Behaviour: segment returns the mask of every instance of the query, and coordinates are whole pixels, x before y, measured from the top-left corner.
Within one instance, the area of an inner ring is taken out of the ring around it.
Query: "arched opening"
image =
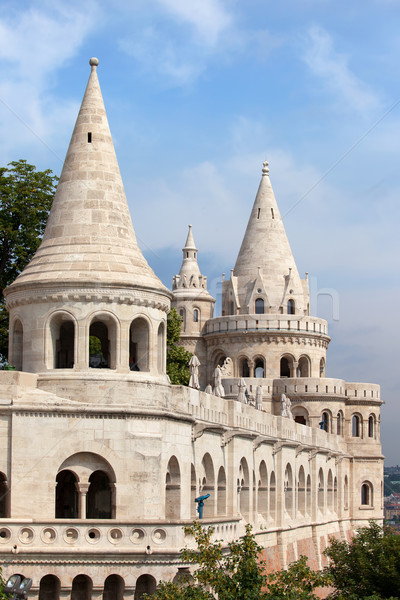
[[[293,407],[292,408],[292,414],[295,422],[304,425],[309,425],[309,416],[308,412],[306,408],[302,406],[297,405]]]
[[[235,313],[234,303],[235,302],[231,301],[229,303],[229,313],[230,315],[234,315]]]
[[[90,485],[87,494],[87,502],[86,519],[112,519],[112,494],[108,475],[104,471],[98,470],[90,474],[89,481]]]
[[[158,344],[158,352],[157,356],[158,372],[161,373],[165,373],[166,365],[166,356],[165,349],[166,351],[165,328],[165,323],[160,323],[158,330],[157,338]]]
[[[361,487],[361,505],[366,506],[372,506],[373,504],[372,491],[372,486],[370,482],[364,482]]]
[[[337,481],[337,477],[335,477],[334,480],[334,510],[337,514],[338,512],[338,490]]]
[[[280,377],[292,377],[293,367],[293,358],[289,356],[283,356],[280,361]]]
[[[71,600],[91,600],[92,594],[92,590],[93,586],[92,581],[88,576],[82,574],[75,577],[72,583]]]
[[[247,358],[243,357],[239,359],[239,376],[242,377],[246,378],[250,377],[250,371],[249,362]]]
[[[238,487],[239,501],[238,503],[239,511],[247,522],[249,520],[250,506],[250,490],[249,471],[247,462],[245,458],[242,458],[240,463],[239,470],[239,478]]]
[[[285,511],[288,513],[289,517],[293,517],[293,509],[294,505],[293,500],[294,495],[293,484],[293,477],[291,465],[287,464],[285,471],[284,482],[284,501]]]
[[[301,356],[298,362],[297,373],[297,377],[309,377],[311,376],[310,367],[310,360],[308,356]]]
[[[340,410],[337,415],[337,435],[343,435],[343,414]]]
[[[347,510],[348,510],[349,506],[349,490],[348,479],[347,474],[344,479],[344,486],[343,490],[344,498],[344,509]]]
[[[98,315],[92,321],[89,330],[89,367],[94,368],[115,368],[116,364],[116,325],[114,320],[108,315]]]
[[[334,507],[334,496],[333,481],[333,477],[331,469],[329,469],[327,483],[327,506],[329,511],[333,511]]]
[[[56,481],[55,518],[70,519],[75,519],[79,518],[78,505],[78,495],[77,484],[78,480],[75,474],[69,470],[62,470],[57,474]]]
[[[202,477],[201,487],[202,495],[210,494],[210,498],[205,501],[203,511],[203,517],[210,517],[214,516],[215,495],[215,478],[213,462],[211,457],[209,453],[206,453],[203,458],[202,463],[203,479]]]
[[[55,576],[50,574],[41,578],[39,588],[39,593],[38,600],[59,600],[60,594],[60,580]]]
[[[199,323],[200,321],[200,313],[199,309],[195,308],[193,311],[193,320],[195,323]]]
[[[196,480],[196,473],[195,468],[193,464],[191,464],[191,508],[190,513],[192,518],[196,518],[197,517],[196,506],[195,498],[197,497]]]
[[[263,358],[259,357],[255,359],[254,368],[254,374],[256,378],[264,378],[265,376],[265,362]]]
[[[149,354],[149,324],[144,318],[138,317],[132,323],[130,327],[129,346],[129,363],[131,371],[150,371]]]
[[[258,493],[258,511],[266,520],[268,517],[268,475],[266,465],[263,459],[260,464],[259,470]]]
[[[293,299],[289,299],[287,303],[287,314],[295,314],[295,302]]]
[[[253,494],[252,499],[253,497],[253,503],[252,514],[255,516],[257,513],[257,486],[255,474],[254,469],[252,473],[253,487]]]
[[[50,325],[53,353],[53,368],[58,369],[62,369],[73,368],[74,364],[75,330],[75,325],[70,315],[66,313],[58,313],[52,316]]]
[[[304,516],[306,511],[306,497],[305,476],[304,467],[300,466],[298,477],[298,509],[301,515]]]
[[[323,378],[325,377],[325,361],[323,357],[320,361],[320,377]]]
[[[0,518],[10,518],[10,490],[8,484],[6,475],[0,471]]]
[[[308,516],[311,512],[311,478],[309,474],[307,477],[306,496],[306,514],[308,514]]]
[[[181,308],[180,310],[179,308],[179,315],[181,318],[181,328],[182,332],[185,332],[186,328],[186,313],[185,309]]]
[[[374,438],[375,436],[375,417],[372,415],[370,415],[368,421],[368,437],[370,438]]]
[[[261,298],[257,298],[255,301],[255,314],[264,314],[264,300]]]
[[[21,322],[18,318],[13,324],[12,333],[12,351],[10,359],[10,364],[14,366],[17,371],[23,371],[23,327]]]
[[[104,588],[102,600],[123,600],[125,585],[124,579],[120,575],[112,574],[107,577],[104,583]]]
[[[328,432],[330,432],[331,425],[330,420],[330,415],[328,411],[324,411],[321,416],[320,426],[321,430]]]
[[[179,519],[181,514],[181,479],[179,463],[176,457],[172,456],[168,462],[165,483],[165,519]]]
[[[226,480],[225,469],[221,466],[218,473],[217,488],[217,513],[220,517],[226,515]]]
[[[324,477],[323,470],[321,469],[319,470],[318,481],[318,509],[322,512],[324,512],[325,492],[324,483]]]
[[[145,594],[149,594],[149,595],[153,594],[156,590],[156,581],[154,577],[150,575],[146,574],[142,575],[137,579],[135,591],[134,600],[142,600]]]
[[[269,497],[269,514],[272,521],[275,521],[276,517],[276,480],[274,471],[272,471],[271,474],[270,478]]]
[[[361,420],[359,416],[360,415],[353,415],[352,418],[352,436],[355,437],[360,437],[361,435]]]

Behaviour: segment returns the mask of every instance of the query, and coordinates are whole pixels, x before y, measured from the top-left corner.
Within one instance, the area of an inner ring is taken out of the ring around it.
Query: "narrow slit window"
[[[272,219],[274,219],[274,212],[272,207],[271,210]]]
[[[92,133],[90,132],[88,132],[88,143],[92,143]]]
[[[261,209],[259,207],[258,210],[257,219],[261,218],[260,217],[260,213]]]

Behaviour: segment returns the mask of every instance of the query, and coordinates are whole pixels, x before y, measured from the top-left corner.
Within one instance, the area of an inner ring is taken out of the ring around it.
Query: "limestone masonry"
[[[380,442],[380,386],[325,377],[326,351],[330,340],[326,321],[310,315],[308,276],[302,279],[298,273],[270,181],[268,163],[263,164],[260,184],[235,266],[222,285],[222,316],[213,317],[215,299],[207,292],[207,278],[200,272],[193,232],[189,225],[180,273],[174,277],[172,293],[162,284],[145,260],[136,241],[97,76],[98,59],[91,59],[91,74],[80,109],[41,246],[27,267],[5,292],[10,318],[10,361],[17,371],[0,371],[0,563],[6,577],[19,572],[34,580],[29,597],[42,600],[103,598],[108,600],[139,599],[144,592],[153,592],[159,579],[173,579],[188,568],[179,559],[179,549],[193,540],[185,538],[182,527],[196,518],[196,496],[210,494],[204,505],[204,523],[214,525],[217,538],[228,542],[241,535],[250,522],[271,568],[282,568],[306,553],[313,568],[322,567],[329,536],[348,539],[356,527],[383,516],[383,459]],[[172,386],[166,374],[166,323],[171,304],[183,317],[181,342],[201,363],[192,365],[192,387]]]

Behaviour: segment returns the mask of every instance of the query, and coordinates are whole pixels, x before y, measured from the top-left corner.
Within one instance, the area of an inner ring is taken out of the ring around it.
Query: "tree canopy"
[[[172,384],[188,385],[190,377],[189,362],[192,354],[184,349],[183,347],[178,345],[180,340],[182,319],[178,314],[175,308],[172,308],[168,316],[167,325],[167,363],[166,370]]]
[[[10,162],[6,167],[0,167],[0,280],[1,292],[10,285],[31,259],[39,246],[43,234],[55,191],[58,177],[54,175],[50,169],[43,171],[37,171],[35,166],[29,164],[24,160]],[[6,361],[8,350],[8,314],[5,308],[4,299],[1,294],[0,307],[0,358]]]

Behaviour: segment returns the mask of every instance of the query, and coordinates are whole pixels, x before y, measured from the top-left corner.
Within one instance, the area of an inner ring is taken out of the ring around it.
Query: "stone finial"
[[[92,69],[97,67],[99,65],[99,61],[98,58],[94,57],[93,57],[89,60],[89,64],[92,68]]]
[[[268,161],[264,161],[263,163],[262,174],[263,176],[268,175],[269,175],[269,165]]]

